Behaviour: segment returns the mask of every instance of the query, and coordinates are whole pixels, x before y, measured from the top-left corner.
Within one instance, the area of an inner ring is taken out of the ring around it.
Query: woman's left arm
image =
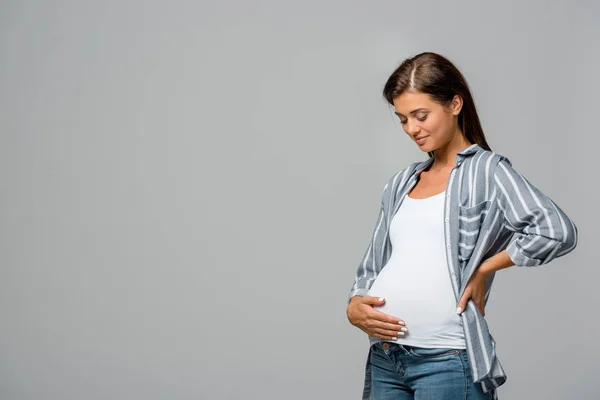
[[[567,254],[576,247],[578,239],[578,231],[576,225],[565,213],[562,209],[515,170],[506,160],[502,160],[497,166],[494,177],[497,191],[496,200],[503,214],[507,228],[515,232],[506,249],[508,255],[516,266],[537,266],[546,264],[556,258]]]
[[[515,232],[506,249],[485,260],[473,273],[458,304],[457,312],[460,314],[464,309],[469,298],[472,298],[482,314],[485,315],[484,308],[486,289],[485,284],[489,274],[514,265],[519,266],[537,266],[545,264],[572,251],[576,247],[578,240],[578,231],[576,225],[564,212],[560,207],[516,171],[512,167],[507,161],[503,160],[497,166],[494,177],[498,205],[502,212],[507,228]]]

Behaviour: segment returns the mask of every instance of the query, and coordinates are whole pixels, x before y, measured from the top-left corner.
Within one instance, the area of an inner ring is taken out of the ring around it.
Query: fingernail
[[[385,298],[382,297],[378,298],[378,301],[384,301],[384,299]]]
[[[462,308],[460,307],[458,307],[456,311],[458,315],[459,314],[462,312]]]
[[[405,333],[403,332],[398,332],[399,335],[405,335]]]
[[[405,325],[406,324],[402,321],[397,322],[401,325]]]
[[[408,330],[408,329],[404,327],[402,328],[401,329],[402,332],[407,332]]]

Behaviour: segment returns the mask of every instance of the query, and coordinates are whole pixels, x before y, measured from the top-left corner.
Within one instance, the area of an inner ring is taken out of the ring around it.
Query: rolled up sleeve
[[[509,162],[501,160],[495,170],[494,178],[497,191],[496,201],[504,216],[506,228],[515,232],[506,248],[508,255],[516,266],[538,266],[549,262],[572,251],[576,247],[578,239],[578,231],[575,224],[560,207],[513,168]]]

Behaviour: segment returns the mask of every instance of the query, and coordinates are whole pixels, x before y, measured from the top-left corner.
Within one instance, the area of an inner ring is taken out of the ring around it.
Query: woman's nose
[[[420,132],[420,127],[414,122],[407,121],[406,126],[406,132],[414,137],[415,136]]]

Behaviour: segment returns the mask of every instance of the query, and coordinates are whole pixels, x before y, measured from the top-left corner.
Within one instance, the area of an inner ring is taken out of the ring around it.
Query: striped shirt
[[[506,157],[472,144],[458,153],[447,183],[444,211],[444,230],[447,263],[455,297],[458,302],[472,273],[482,262],[505,249],[515,266],[540,266],[568,253],[576,247],[578,238],[577,227],[562,209],[513,168],[511,162]],[[416,162],[391,177],[383,188],[381,206],[369,245],[358,267],[354,282],[347,300],[357,295],[366,295],[377,276],[390,257],[392,249],[389,237],[390,222],[406,195],[417,183],[419,174],[435,160],[431,157],[425,161]],[[489,331],[486,321],[471,299],[462,315],[467,350],[474,382],[479,382],[485,392],[491,392],[497,400],[497,388],[506,381],[506,375],[496,354],[495,342]],[[370,360],[367,356],[363,400],[369,399],[371,383],[370,376]],[[486,282],[485,304],[489,296],[495,274],[491,273]]]

